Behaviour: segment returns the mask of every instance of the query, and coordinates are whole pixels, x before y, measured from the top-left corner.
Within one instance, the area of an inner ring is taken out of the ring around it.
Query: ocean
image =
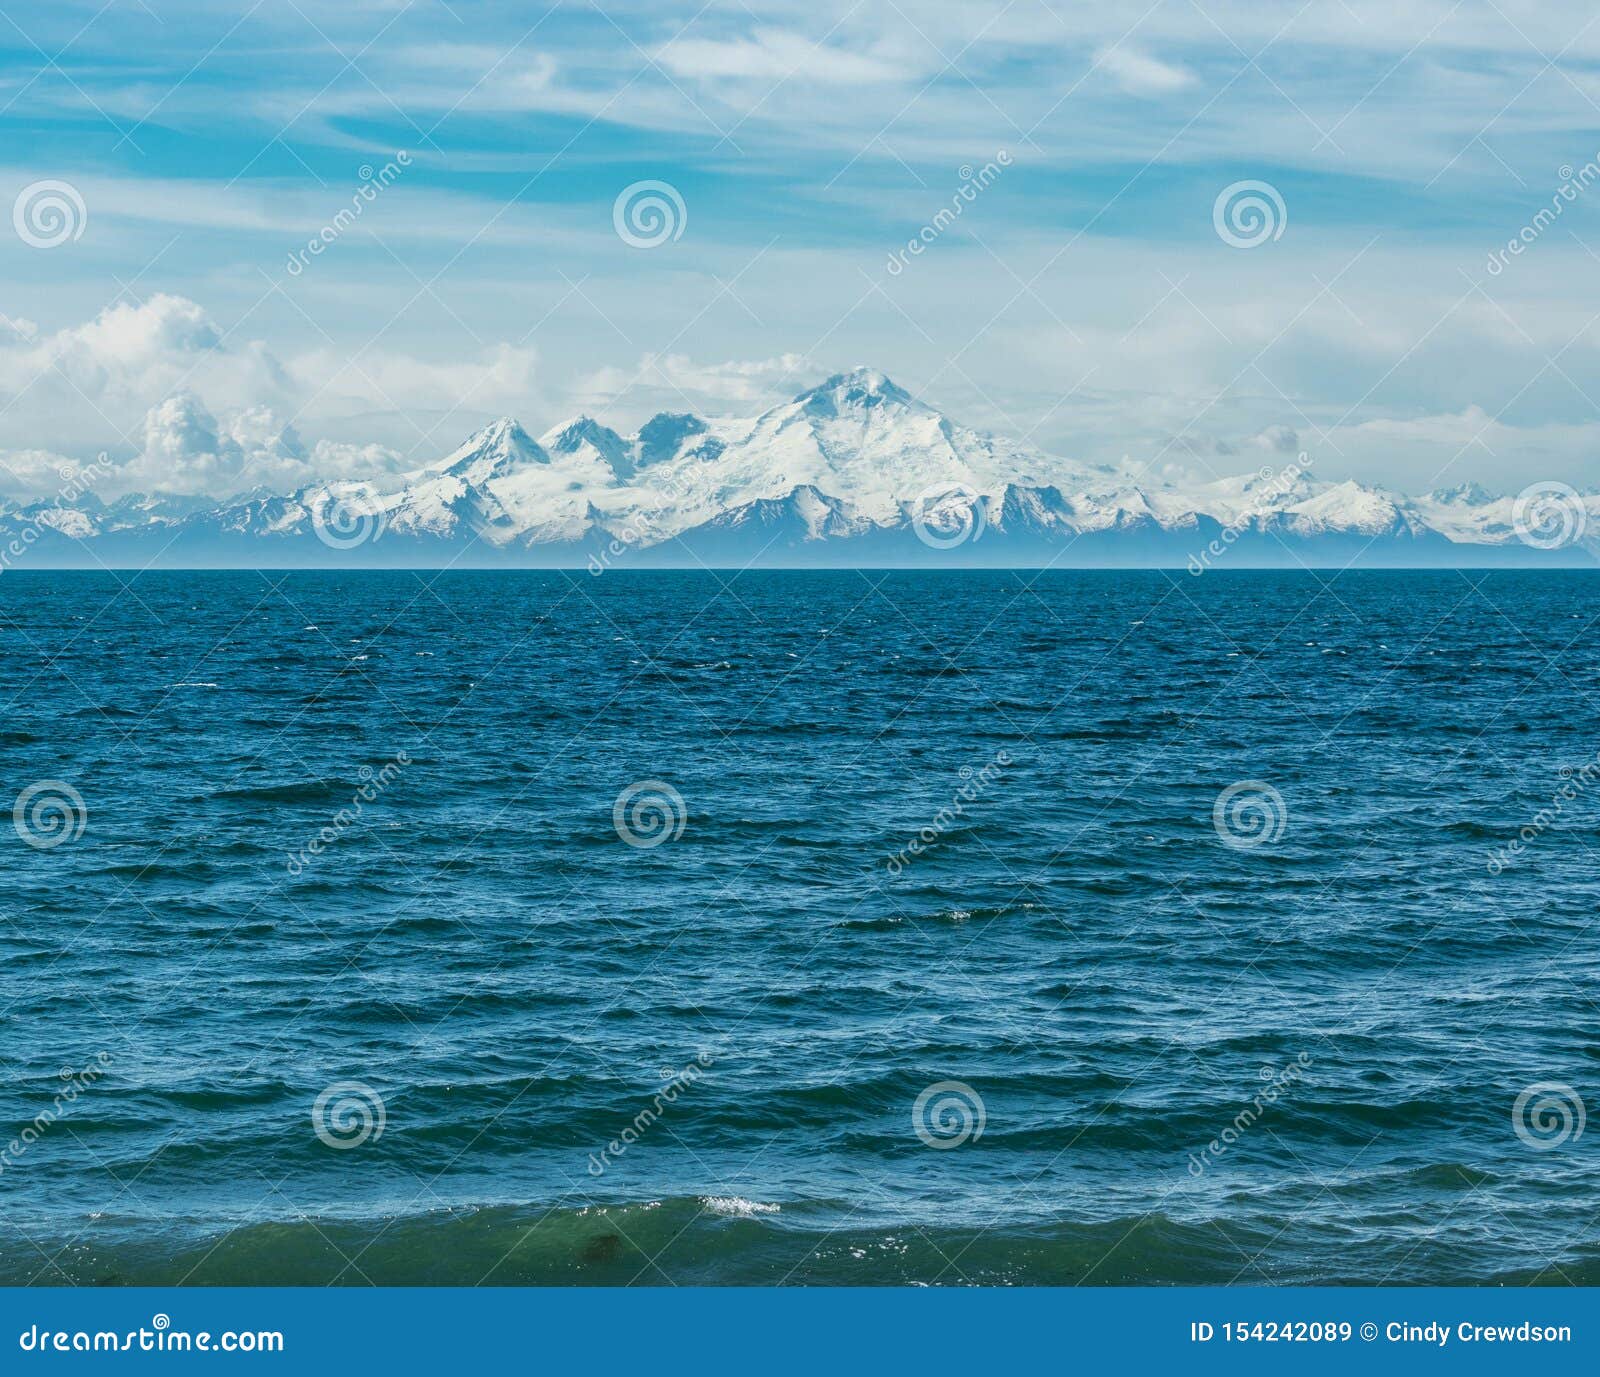
[[[0,1282],[15,1284],[767,1284],[1599,1283],[1600,1158],[1584,1104],[1600,1095],[1600,969],[1592,930],[1600,897],[1600,574],[1501,572],[1250,572],[419,572],[33,573],[0,576],[4,836],[0,838]]]

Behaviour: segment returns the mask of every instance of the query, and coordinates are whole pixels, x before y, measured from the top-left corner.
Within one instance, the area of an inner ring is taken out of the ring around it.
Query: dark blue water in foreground
[[[0,1281],[49,1283],[1600,1282],[1600,1124],[1578,1136],[1584,1101],[1600,1108],[1600,769],[1600,578],[1583,574],[654,574],[7,574],[0,581],[0,803],[54,780],[84,800],[31,798],[0,839]],[[613,805],[648,780],[665,811],[623,809],[624,841]]]

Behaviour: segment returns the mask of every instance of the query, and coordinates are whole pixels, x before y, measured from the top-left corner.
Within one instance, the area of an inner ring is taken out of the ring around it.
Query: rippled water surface
[[[1600,1104],[1600,988],[1593,927],[1600,887],[1599,578],[1583,574],[606,574],[7,574],[0,581],[0,746],[6,802],[41,780],[69,787],[64,813],[27,807],[1,843],[0,1282],[459,1282],[1600,1282],[1600,1125],[1578,1136],[1584,1102]]]

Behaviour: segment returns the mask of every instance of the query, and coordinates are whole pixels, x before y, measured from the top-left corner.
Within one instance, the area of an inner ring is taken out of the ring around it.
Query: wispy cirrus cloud
[[[748,36],[726,39],[674,38],[657,51],[655,59],[674,74],[703,82],[728,80],[854,86],[864,83],[905,83],[921,75],[921,69],[902,58],[895,60],[812,39],[799,32],[759,28]]]
[[[1181,66],[1162,61],[1133,47],[1119,44],[1103,48],[1096,53],[1095,60],[1099,68],[1110,75],[1125,91],[1137,95],[1162,95],[1192,87],[1198,82],[1194,74]]]
[[[0,234],[0,443],[18,453],[142,448],[146,411],[185,389],[212,411],[221,448],[234,417],[258,406],[295,426],[310,464],[321,440],[431,458],[487,413],[557,417],[580,406],[743,409],[791,388],[798,358],[818,376],[860,362],[884,369],[956,415],[1086,459],[1217,463],[1285,430],[1327,448],[1318,471],[1425,484],[1450,455],[1422,419],[1482,415],[1496,420],[1456,463],[1487,477],[1579,462],[1572,442],[1597,354],[1582,284],[1600,251],[1600,192],[1587,194],[1502,275],[1485,277],[1485,258],[1551,199],[1561,168],[1593,158],[1600,28],[1581,6],[1419,0],[1418,4],[1036,6],[932,0],[915,6],[769,0],[733,9],[627,1],[598,10],[479,7],[450,19],[422,6],[343,7],[310,21],[293,8],[163,0],[158,12],[72,1],[23,14],[0,154],[0,192],[62,178],[89,208],[86,233],[49,252]],[[1211,206],[1224,186],[1264,180],[1286,205],[1287,232],[1246,253],[1217,239]],[[615,199],[635,182],[666,182],[684,201],[687,232],[646,253],[613,232]],[[398,148],[414,157],[404,177],[296,276],[285,264]],[[888,281],[881,267],[1003,147],[1015,161],[904,273]]]

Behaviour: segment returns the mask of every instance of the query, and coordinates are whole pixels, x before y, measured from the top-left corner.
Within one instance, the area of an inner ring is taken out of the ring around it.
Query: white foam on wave
[[[735,1196],[724,1197],[702,1197],[701,1202],[706,1210],[728,1217],[741,1218],[753,1218],[759,1215],[776,1213],[780,1211],[779,1204],[754,1201]]]

